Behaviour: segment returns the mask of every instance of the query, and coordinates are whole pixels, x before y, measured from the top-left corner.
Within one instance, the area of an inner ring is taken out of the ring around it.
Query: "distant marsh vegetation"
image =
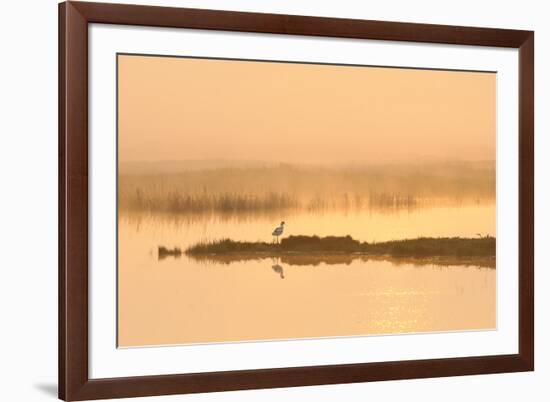
[[[430,205],[453,205],[479,203],[493,203],[495,198],[495,162],[472,163],[367,166],[359,167],[312,167],[285,165],[239,167],[235,166],[146,173],[144,168],[136,172],[121,170],[118,183],[119,207],[124,210],[171,213],[175,214],[202,213],[237,214],[242,213],[269,213],[285,211],[319,211],[337,209],[374,209],[379,210],[412,209]]]

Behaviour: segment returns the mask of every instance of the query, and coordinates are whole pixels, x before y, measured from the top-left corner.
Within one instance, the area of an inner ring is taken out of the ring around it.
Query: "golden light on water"
[[[231,258],[193,258],[184,254],[159,257],[158,247],[185,249],[197,243],[225,239],[250,242],[270,242],[272,229],[284,219],[286,235],[348,236],[365,243],[425,237],[479,238],[496,235],[495,184],[496,74],[484,73],[330,66],[131,56],[119,56],[118,305],[118,345],[123,347],[178,344],[495,329],[496,322],[496,270],[493,263],[481,264],[458,255],[445,259],[354,256],[346,254]]]
[[[405,261],[354,261],[349,264],[290,265],[280,260],[269,259],[232,263],[228,265],[200,262],[187,257],[158,259],[156,247],[160,244],[185,248],[199,240],[226,237],[255,240],[269,239],[271,224],[269,218],[259,219],[252,224],[232,220],[186,224],[157,219],[150,217],[132,218],[122,214],[119,224],[119,346],[130,346],[297,338],[490,329],[495,327],[496,313],[496,272],[494,268],[480,268],[473,266],[457,266],[421,265]],[[341,230],[347,227],[351,233],[376,233],[379,240],[393,237],[379,228],[393,228],[402,218],[409,223],[401,223],[411,235],[420,231],[436,236],[465,235],[474,227],[487,232],[494,230],[494,220],[478,218],[494,216],[494,206],[479,211],[475,208],[460,208],[418,212],[413,217],[385,215],[340,218]],[[326,216],[307,216],[288,221],[288,233],[301,233],[307,228],[324,228],[331,233],[338,232],[338,221]],[[439,222],[427,232],[423,226],[425,221]],[[272,268],[278,264],[284,272],[284,279]]]

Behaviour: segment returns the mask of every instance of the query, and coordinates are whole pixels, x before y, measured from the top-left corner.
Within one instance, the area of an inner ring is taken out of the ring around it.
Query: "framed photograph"
[[[534,32],[526,31],[113,4],[71,2],[59,4],[59,397],[65,401],[526,371],[534,370],[533,184]]]

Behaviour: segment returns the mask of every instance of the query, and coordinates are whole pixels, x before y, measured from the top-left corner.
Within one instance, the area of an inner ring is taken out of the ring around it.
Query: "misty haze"
[[[118,199],[118,344],[123,347],[155,345],[492,329],[496,326],[496,184],[495,139],[496,75],[480,73],[136,56],[119,56]]]

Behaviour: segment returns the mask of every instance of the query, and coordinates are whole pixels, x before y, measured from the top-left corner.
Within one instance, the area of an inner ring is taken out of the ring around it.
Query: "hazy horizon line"
[[[433,164],[476,163],[491,163],[496,162],[496,158],[492,159],[449,159],[429,158],[413,160],[395,159],[368,161],[357,160],[341,162],[299,162],[280,159],[276,160],[254,159],[211,158],[186,158],[184,159],[170,159],[148,160],[118,160],[118,164],[143,164],[166,163],[194,163],[198,162],[225,163],[257,163],[275,165],[294,165],[325,166],[329,165],[338,166],[361,165],[368,165],[372,166],[379,165],[412,164]]]

